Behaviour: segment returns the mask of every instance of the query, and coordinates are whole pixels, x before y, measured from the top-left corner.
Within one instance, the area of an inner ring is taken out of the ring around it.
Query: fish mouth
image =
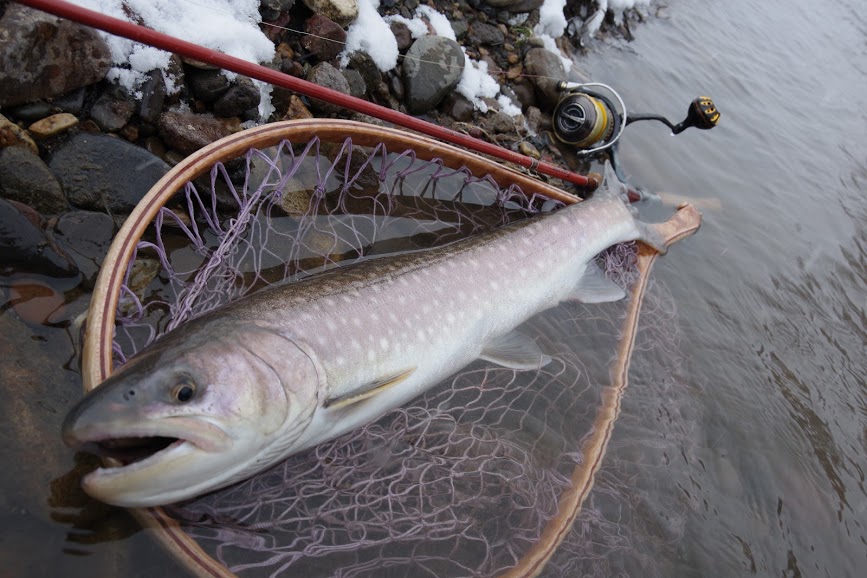
[[[229,435],[216,425],[201,419],[186,417],[170,417],[132,426],[126,426],[122,424],[98,424],[76,428],[74,424],[64,428],[64,440],[70,447],[103,457],[106,467],[99,468],[84,478],[85,486],[107,477],[117,477],[157,466],[164,462],[170,462],[182,454],[223,452],[231,449],[233,443]]]

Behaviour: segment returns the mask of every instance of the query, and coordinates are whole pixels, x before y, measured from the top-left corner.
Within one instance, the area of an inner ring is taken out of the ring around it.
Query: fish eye
[[[184,382],[175,386],[172,391],[172,398],[178,402],[183,403],[189,402],[194,396],[196,391],[195,384]]]

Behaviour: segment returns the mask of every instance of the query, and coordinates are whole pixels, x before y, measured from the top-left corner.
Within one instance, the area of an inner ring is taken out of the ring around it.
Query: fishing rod
[[[60,0],[14,0],[21,4],[119,36],[206,63],[314,98],[371,116],[375,118],[503,160],[572,183],[591,192],[600,184],[597,175],[585,176],[432,123],[316,84],[311,82],[156,31],[152,29],[115,18]]]

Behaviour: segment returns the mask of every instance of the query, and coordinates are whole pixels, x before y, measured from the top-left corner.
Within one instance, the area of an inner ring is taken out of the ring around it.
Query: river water
[[[632,28],[636,40],[593,51],[581,65],[593,80],[615,85],[632,110],[659,112],[679,121],[686,102],[702,93],[712,97],[723,115],[718,127],[708,133],[693,129],[672,138],[659,123],[631,124],[622,141],[622,162],[636,185],[695,197],[706,208],[700,233],[673,249],[655,271],[674,294],[680,325],[687,387],[681,393],[692,410],[690,431],[668,449],[681,457],[655,473],[657,483],[669,483],[692,503],[673,565],[678,575],[862,575],[867,567],[867,457],[867,107],[867,18],[856,0],[694,2],[670,0],[659,16]],[[622,427],[621,440],[636,433]]]
[[[642,388],[643,374],[634,375],[611,447],[611,464],[631,463],[631,492],[648,506],[644,515],[668,526],[666,547],[644,549],[641,565],[611,563],[634,575],[861,575],[867,566],[867,457],[867,197],[867,19],[855,0],[733,0],[715,3],[668,0],[656,15],[633,27],[634,41],[595,42],[580,66],[592,80],[616,86],[632,111],[660,113],[679,121],[689,101],[700,94],[712,96],[722,114],[721,124],[710,133],[692,129],[673,138],[661,124],[639,123],[629,127],[621,143],[621,163],[635,185],[691,197],[704,211],[701,232],[678,245],[656,265],[655,276],[673,293],[681,333],[678,350],[682,358],[665,417],[645,411],[651,390]],[[78,396],[79,381],[70,330],[18,325],[2,314],[3,352],[16,355],[8,375],[26,385],[4,403],[4,437],[29,440],[35,450],[23,461],[19,443],[4,443],[0,476],[1,575],[113,575],[134,569],[141,575],[168,571],[173,562],[120,510],[99,506],[77,493],[73,459],[56,436],[63,415]],[[67,305],[66,319],[84,308],[88,296],[80,294]],[[35,362],[50,348],[59,366],[46,369]]]

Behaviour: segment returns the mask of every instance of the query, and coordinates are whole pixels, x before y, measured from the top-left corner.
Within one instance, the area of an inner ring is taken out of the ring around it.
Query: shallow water
[[[723,114],[720,126],[708,133],[693,129],[673,138],[661,124],[641,123],[629,126],[621,145],[621,163],[637,185],[705,200],[704,224],[699,234],[675,247],[655,268],[655,276],[673,293],[681,333],[676,352],[682,357],[675,371],[661,381],[652,358],[638,361],[608,458],[589,505],[621,529],[629,545],[605,553],[607,567],[638,575],[859,575],[867,560],[864,475],[867,465],[867,372],[863,358],[867,337],[867,221],[865,136],[867,132],[867,21],[854,0],[696,3],[670,0],[660,14],[633,28],[634,42],[598,43],[580,66],[595,80],[616,86],[632,110],[659,112],[678,121],[691,98],[710,94]],[[69,329],[26,324],[5,310],[0,315],[0,342],[9,394],[0,413],[4,443],[0,453],[0,567],[14,575],[146,575],[170,571],[174,564],[122,510],[100,506],[78,492],[73,457],[56,435],[64,413],[79,396],[80,381]],[[84,293],[53,315],[52,321],[71,320],[87,306]]]

